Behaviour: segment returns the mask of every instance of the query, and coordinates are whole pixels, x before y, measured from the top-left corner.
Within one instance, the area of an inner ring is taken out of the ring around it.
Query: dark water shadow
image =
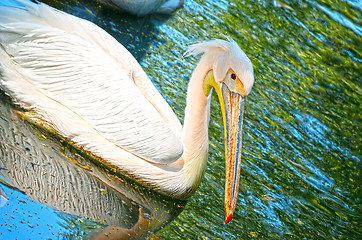
[[[57,1],[51,0],[43,0],[41,1],[55,8],[94,23],[106,31],[111,35],[132,53],[135,58],[139,61],[147,54],[147,49],[153,44],[159,44],[160,40],[157,36],[159,32],[158,26],[162,24],[173,15],[165,15],[157,14],[140,17],[135,16],[121,10],[113,4],[95,1],[79,0],[78,1],[72,0]]]

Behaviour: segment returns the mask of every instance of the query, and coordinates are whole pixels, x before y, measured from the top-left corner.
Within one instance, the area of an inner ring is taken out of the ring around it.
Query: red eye
[[[233,73],[232,72],[231,77],[233,80],[236,80],[236,75],[237,74]]]

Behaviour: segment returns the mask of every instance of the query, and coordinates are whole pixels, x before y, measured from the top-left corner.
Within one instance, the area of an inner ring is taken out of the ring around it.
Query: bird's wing
[[[126,49],[105,32],[93,24],[51,8],[43,4],[26,3],[21,1],[26,6],[27,10],[16,8],[0,8],[0,58],[1,84],[12,95],[26,106],[36,112],[61,134],[87,149],[93,149],[89,146],[88,139],[93,137],[90,133],[99,134],[94,137],[113,144],[146,160],[159,163],[167,163],[175,161],[182,155],[183,147],[177,135],[181,124],[149,80],[144,78],[133,80],[133,75],[145,75],[138,63]],[[143,89],[139,89],[136,85],[142,85]]]

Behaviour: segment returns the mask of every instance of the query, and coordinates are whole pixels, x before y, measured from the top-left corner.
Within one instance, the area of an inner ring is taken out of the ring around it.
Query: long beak
[[[225,212],[226,214],[225,223],[230,222],[235,208],[238,194],[240,176],[242,145],[242,136],[243,114],[245,98],[240,94],[229,91],[229,88],[222,82],[221,91],[217,91],[219,96],[220,104],[222,108],[223,118],[224,123],[225,143],[226,167],[225,201]]]

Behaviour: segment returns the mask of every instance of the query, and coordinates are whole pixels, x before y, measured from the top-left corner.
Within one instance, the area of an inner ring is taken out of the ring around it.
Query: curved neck
[[[211,67],[205,67],[207,66],[204,61],[203,64],[198,64],[191,77],[188,88],[187,95],[187,100],[182,136],[182,140],[184,147],[184,151],[182,158],[184,161],[184,172],[189,180],[193,190],[196,190],[200,183],[205,170],[208,150],[208,132],[210,109],[211,94],[205,96],[204,90],[205,78]]]
[[[209,122],[211,94],[205,95],[204,87],[208,85],[205,78],[211,69],[212,64],[206,59],[202,59],[194,71],[188,86],[187,99],[183,129],[181,136],[181,140],[184,147],[184,152],[180,159],[173,163],[165,165],[152,163],[149,168],[145,169],[138,166],[132,163],[134,167],[132,172],[140,179],[149,184],[156,187],[159,191],[173,197],[182,198],[190,196],[199,186],[206,168],[206,164],[208,149],[208,128]],[[126,168],[130,168],[129,162]]]

